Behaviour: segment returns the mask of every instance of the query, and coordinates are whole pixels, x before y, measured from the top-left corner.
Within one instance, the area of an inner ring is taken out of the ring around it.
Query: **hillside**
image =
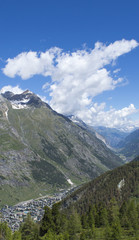
[[[27,215],[19,229],[13,232],[11,230],[4,221],[0,222],[1,236],[2,239],[17,239],[24,240],[28,239],[37,240],[41,239],[44,240],[48,239],[63,240],[93,240],[97,239],[106,240],[138,240],[139,232],[139,216],[138,212],[139,208],[139,202],[137,201],[139,198],[139,156],[135,160],[130,163],[104,174],[91,182],[84,185],[61,203],[61,201],[53,205],[52,208],[45,206],[44,210],[44,214],[40,222],[35,222],[32,220],[31,215]],[[122,178],[122,181],[118,181]]]
[[[66,117],[57,113],[51,109],[49,105],[41,101],[41,99],[30,91],[26,91],[21,94],[14,95],[14,94],[10,92],[0,95],[0,178],[0,192],[1,204],[13,204],[20,201],[37,197],[49,192],[63,188],[67,188],[71,185],[77,185],[94,178],[106,171],[114,168],[122,164],[122,160],[116,156],[93,134],[72,122]]]
[[[103,174],[97,178],[86,184],[85,184],[80,188],[64,200],[63,200],[62,204],[62,208],[71,208],[74,206],[77,210],[78,208],[78,212],[85,212],[89,210],[90,205],[103,203],[106,206],[113,197],[118,201],[119,205],[120,205],[125,201],[129,200],[131,198],[139,198],[139,158],[138,156],[135,160],[129,163],[115,169],[111,171],[109,171]]]
[[[118,152],[123,155],[128,159],[126,160],[131,160],[135,158],[135,157],[139,155],[139,129],[136,130],[128,135],[123,141],[119,142],[119,145],[118,143],[117,148],[119,148]]]
[[[68,116],[69,119],[77,125],[81,127],[92,134],[93,135],[97,137],[99,139],[109,148],[111,148],[109,144],[107,144],[107,141],[103,135],[99,134],[99,131],[96,131],[94,127],[88,125],[80,119],[79,118],[72,115],[73,116]]]
[[[124,140],[127,135],[128,137],[128,132],[124,132],[119,130],[115,128],[111,128],[100,126],[96,127],[93,128],[98,132],[98,133],[104,137],[107,144],[113,148],[117,148],[118,143]]]

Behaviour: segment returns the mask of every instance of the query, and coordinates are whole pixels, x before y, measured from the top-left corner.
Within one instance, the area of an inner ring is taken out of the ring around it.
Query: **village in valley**
[[[0,211],[0,222],[7,222],[12,231],[14,231],[18,230],[22,222],[24,222],[25,217],[26,219],[27,214],[30,214],[32,219],[36,222],[38,222],[42,219],[44,212],[44,207],[47,206],[51,208],[53,204],[54,204],[60,201],[67,196],[68,193],[72,191],[72,189],[69,190],[71,191],[65,190],[59,193],[54,194],[54,196],[48,196],[42,197],[38,199],[34,199],[27,201],[22,202],[13,206],[11,206],[5,205]]]

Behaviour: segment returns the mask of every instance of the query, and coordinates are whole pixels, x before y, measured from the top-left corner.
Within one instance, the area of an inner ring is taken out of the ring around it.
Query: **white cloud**
[[[135,122],[132,120],[130,118],[131,115],[139,112],[139,110],[137,110],[133,104],[131,104],[127,107],[117,110],[116,109],[111,107],[110,110],[105,110],[106,105],[105,103],[101,103],[100,105],[96,103],[93,103],[91,108],[89,109],[84,109],[84,111],[79,111],[77,114],[78,117],[88,124],[94,126],[104,126],[113,128],[117,128],[125,130],[132,130],[132,128],[137,127],[139,126],[138,121]]]
[[[7,91],[13,92],[15,94],[21,94],[24,90],[19,87],[18,85],[14,87],[10,85],[6,85],[8,86],[4,86],[0,91],[0,93],[5,93]]]
[[[116,69],[112,72],[116,74],[122,70],[120,69]]]
[[[135,111],[132,104],[127,108],[117,111],[113,108],[106,112],[104,110],[105,104],[98,105],[97,103],[92,104],[93,98],[104,91],[116,89],[115,88],[119,85],[123,84],[124,80],[123,78],[113,79],[111,72],[107,70],[106,66],[114,64],[118,57],[130,51],[139,45],[136,40],[126,40],[124,39],[110,44],[108,46],[102,43],[97,42],[94,49],[85,50],[80,50],[73,52],[65,52],[58,48],[52,48],[43,53],[31,52],[24,52],[12,59],[9,58],[3,72],[6,76],[12,77],[19,76],[23,79],[27,79],[32,77],[37,74],[41,74],[44,76],[50,76],[52,81],[49,86],[48,82],[43,85],[42,89],[49,92],[51,99],[50,104],[54,110],[64,114],[73,114],[91,123],[97,122],[98,123],[102,122],[105,114],[105,124],[117,125],[127,121],[125,116],[126,112],[130,112]],[[112,72],[116,74],[119,70],[119,69]],[[115,115],[115,121],[113,120]]]
[[[48,101],[46,97],[44,96],[42,96],[38,94],[36,95],[44,102],[48,103]]]
[[[16,56],[15,58],[11,59],[9,58],[7,61],[7,65],[3,69],[3,73],[9,77],[13,78],[17,75],[24,79],[24,80],[32,77],[37,74],[41,74],[46,76],[51,75],[51,73],[53,69],[53,67],[55,56],[56,55],[59,53],[60,49],[55,47],[50,49],[44,53],[43,52],[39,53],[30,51],[31,52],[24,52]]]

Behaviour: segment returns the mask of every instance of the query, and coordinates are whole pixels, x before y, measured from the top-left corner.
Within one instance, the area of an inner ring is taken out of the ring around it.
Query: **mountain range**
[[[136,130],[132,132],[124,139],[117,144],[117,146],[118,152],[126,158],[126,160],[130,161],[139,155],[139,129]]]
[[[100,135],[104,137],[107,144],[113,148],[117,148],[118,147],[118,143],[124,140],[126,136],[127,137],[130,133],[128,132],[122,131],[118,129],[114,128],[110,128],[102,126],[94,126],[94,128]]]
[[[13,204],[20,201],[38,197],[45,194],[62,188],[66,188],[80,184],[96,177],[108,170],[123,164],[122,160],[111,151],[101,140],[97,138],[95,134],[80,126],[73,122],[68,118],[52,110],[50,106],[33,93],[28,90],[20,94],[15,94],[8,92],[0,95],[0,196],[1,204]]]
[[[117,154],[125,161],[127,162],[132,160],[139,155],[139,129],[135,129],[134,131],[130,132],[124,132],[114,128],[98,127],[94,127],[94,128],[98,134],[99,133],[103,138],[103,143],[104,141],[109,148],[110,148]]]

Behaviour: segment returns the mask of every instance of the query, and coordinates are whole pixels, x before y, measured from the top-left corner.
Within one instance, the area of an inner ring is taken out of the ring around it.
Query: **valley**
[[[33,240],[44,239],[51,235],[51,239],[68,239],[84,239],[92,239],[98,238],[105,239],[106,226],[102,220],[104,211],[107,216],[106,219],[110,229],[109,236],[113,235],[115,221],[119,221],[118,226],[122,228],[122,235],[127,237],[131,234],[130,239],[134,239],[138,232],[136,229],[136,224],[132,223],[132,234],[129,229],[125,230],[124,220],[119,215],[125,201],[130,209],[130,201],[134,201],[134,213],[135,215],[138,207],[137,202],[139,197],[138,186],[138,166],[138,129],[128,135],[116,130],[110,129],[98,128],[98,132],[92,127],[87,125],[75,117],[66,117],[56,112],[47,104],[41,100],[38,96],[27,90],[21,94],[15,94],[8,92],[0,95],[0,184],[0,222],[1,220],[0,228],[12,230],[11,235],[13,237],[17,234],[24,236],[26,226],[34,226],[31,235]],[[118,209],[112,224],[110,222],[110,212],[111,204]],[[59,224],[66,224],[63,231]],[[49,228],[47,226],[49,217],[51,218]],[[126,163],[119,156],[126,157]],[[74,223],[73,229],[68,225]],[[132,162],[133,156],[137,157]],[[119,238],[121,233],[117,232]],[[5,225],[5,220],[9,226]],[[124,150],[128,149],[128,153]]]
[[[92,133],[86,129],[76,124],[64,116],[52,110],[49,105],[42,101],[38,96],[27,90],[21,94],[15,94],[8,92],[0,95],[0,109],[1,113],[0,122],[0,188],[0,205],[6,204],[11,205],[15,204],[18,202],[36,198],[40,196],[40,194],[44,195],[58,191],[62,188],[65,190],[71,186],[71,182],[75,187],[98,176],[108,170],[123,164],[122,160],[117,156],[99,139]]]

